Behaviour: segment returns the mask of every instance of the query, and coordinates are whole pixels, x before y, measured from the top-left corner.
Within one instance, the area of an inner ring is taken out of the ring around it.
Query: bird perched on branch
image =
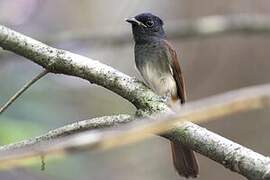
[[[131,18],[126,19],[127,22],[131,23],[132,27],[133,36],[135,43],[135,60],[136,66],[147,85],[156,93],[161,96],[166,97],[169,106],[173,106],[178,103],[184,104],[186,100],[186,93],[183,75],[178,61],[176,52],[167,40],[163,27],[163,21],[158,17],[150,13],[143,13]],[[180,175],[186,177],[197,177],[199,170],[198,164],[194,152],[179,141],[171,141],[172,155],[175,168]]]

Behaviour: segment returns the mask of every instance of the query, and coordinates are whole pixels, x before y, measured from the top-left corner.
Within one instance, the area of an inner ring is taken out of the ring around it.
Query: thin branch
[[[8,107],[17,99],[32,85],[37,81],[43,77],[50,72],[48,70],[44,70],[31,80],[28,82],[18,91],[1,107],[0,108],[0,115],[6,110],[7,110]]]
[[[169,112],[168,108],[161,99],[141,83],[134,79],[108,66],[102,64],[97,61],[62,50],[55,49],[28,37],[22,35],[3,26],[0,26],[0,46],[6,49],[14,52],[25,57],[42,66],[51,72],[77,76],[88,80],[93,83],[95,83],[113,91],[131,102],[144,113],[151,115],[158,112]],[[231,112],[237,112],[250,108],[256,108],[269,105],[269,96],[267,95],[256,99],[256,93],[254,94],[249,94],[251,101],[245,101],[235,106],[229,107],[221,112],[220,106],[211,107],[208,113],[212,112],[212,117],[216,117],[227,114]],[[85,143],[86,145],[80,147],[85,148],[87,144],[93,146],[94,139],[96,145],[108,139],[106,147],[110,147],[111,143],[110,138],[117,138],[114,140],[121,143],[125,142],[125,137],[130,133],[134,132],[133,130],[120,134],[121,140],[116,139],[120,137],[107,135],[105,139],[99,139],[100,133],[90,133],[92,138],[92,144],[88,144],[91,139],[85,138],[83,142],[73,139],[72,149],[76,149]],[[233,167],[229,167],[233,170],[251,179],[257,179],[255,178],[265,179],[266,176],[262,176],[262,174],[270,174],[264,170],[269,169],[266,165],[255,175],[247,170],[249,167],[244,166],[245,162],[239,164],[240,170]],[[209,140],[211,140],[211,135],[206,132],[204,128],[199,127],[191,123],[188,123],[189,128],[183,126],[178,128],[179,132],[187,131],[186,133],[197,135],[200,132],[204,132],[204,135],[209,135]],[[157,125],[162,124],[162,131],[157,131],[156,126],[149,126],[146,132],[160,133],[171,128],[174,123],[179,122],[174,119],[174,121],[164,123],[157,121]],[[210,118],[206,115],[199,114],[204,110],[207,111],[208,104],[203,104],[202,110],[198,109],[198,114],[192,112],[193,114],[189,120],[197,120]],[[187,144],[192,144],[198,140],[196,139],[191,139],[197,136],[193,136],[189,140],[194,142]],[[2,160],[9,157],[2,154],[0,156]],[[231,146],[230,141],[223,141],[226,145]],[[169,134],[171,139],[172,138],[178,139],[178,137],[174,137],[174,134]],[[209,156],[219,152],[208,152]],[[38,146],[37,149],[39,153],[43,151]],[[226,161],[234,162],[236,159],[230,159]],[[49,152],[54,150],[52,149],[46,149]],[[269,162],[266,157],[264,162]],[[255,168],[254,166],[259,167],[256,164],[251,166]],[[66,143],[69,141],[64,141],[62,143]],[[244,157],[249,156],[247,153]],[[270,92],[268,88],[266,92]],[[226,98],[234,98],[234,96]],[[229,100],[225,102],[233,102]],[[62,145],[60,143],[56,145]],[[28,152],[34,152],[29,150]],[[193,147],[196,150],[192,145],[189,146]]]
[[[89,127],[92,127],[92,121],[87,121],[79,124],[74,124],[50,132],[42,136],[11,145],[3,146],[0,149],[0,166],[5,167],[20,164],[23,160],[41,155],[54,154],[63,154],[83,151],[91,149],[100,150],[108,149],[128,144],[151,137],[151,134],[161,134],[168,139],[180,141],[194,150],[224,165],[224,166],[249,178],[268,179],[266,178],[261,178],[270,176],[269,167],[270,159],[251,150],[233,142],[207,130],[186,121],[187,119],[196,123],[202,123],[222,116],[265,107],[270,107],[270,85],[258,86],[229,92],[224,94],[189,103],[176,112],[178,114],[170,115],[161,115],[147,119],[133,122],[118,128],[109,129],[105,131],[98,131],[75,135],[68,138],[55,140],[48,143],[44,141],[53,138],[65,135],[69,135],[79,131],[79,127],[83,124],[88,128],[87,123],[91,123]],[[109,121],[105,124],[112,127],[115,122],[120,123],[125,123],[133,119],[126,114],[127,119],[119,117],[116,122],[114,118],[107,118],[103,121],[93,120],[96,128],[100,122],[103,128],[104,122]],[[120,131],[123,133],[115,133],[115,131]],[[175,129],[176,125],[180,127]],[[165,134],[163,133],[171,131]]]
[[[23,147],[28,147],[32,146],[41,142],[47,141],[58,138],[63,137],[74,134],[76,133],[94,129],[106,128],[107,127],[115,126],[118,124],[123,124],[129,122],[133,119],[130,115],[120,114],[122,115],[106,116],[101,117],[85,120],[79,121],[50,131],[40,136],[36,137],[16,143],[3,146],[0,147],[0,151],[7,151],[13,149],[19,149]]]

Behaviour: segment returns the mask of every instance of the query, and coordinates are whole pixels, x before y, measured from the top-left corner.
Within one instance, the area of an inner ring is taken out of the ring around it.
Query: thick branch
[[[270,180],[270,158],[262,155],[242,146],[214,133],[209,131],[205,129],[202,131],[198,131],[198,126],[188,123],[183,127],[180,128],[171,133],[174,135],[172,137],[176,138],[197,152],[219,163],[233,171],[243,175],[251,180]]]
[[[22,35],[3,26],[0,26],[0,46],[23,56],[42,66],[48,70],[55,73],[61,73],[81,77],[111,90],[125,98],[134,104],[137,108],[148,112],[149,116],[154,113],[168,110],[167,106],[162,101],[162,100],[142,84],[138,82],[134,79],[108,66],[102,64],[97,61],[65,51],[52,48],[28,37]],[[218,111],[220,107],[218,103],[216,107],[210,107],[210,109],[204,109],[208,106],[200,107],[190,114],[190,120],[204,120],[208,118],[207,114],[199,114],[204,110],[207,112],[212,112],[212,117],[215,117],[226,114],[249,108],[258,108],[269,104],[269,94],[264,98],[256,96],[256,92],[254,95],[247,93],[256,103],[246,105],[242,103],[228,108],[223,111]],[[196,142],[195,136],[202,132],[204,132],[207,137],[209,134],[209,140],[211,140],[211,135],[201,128],[189,122],[189,129],[184,126],[178,128],[178,131],[186,131],[190,134],[194,134],[195,135],[190,137],[193,142],[187,142],[190,144]],[[169,129],[178,121],[174,118],[170,123],[162,121],[160,123],[158,120],[156,125],[162,125],[161,131],[158,127],[151,127],[141,130],[144,132],[159,133]],[[98,141],[93,142],[89,144],[90,139],[84,139],[85,146],[89,145],[93,146],[93,144],[102,146],[101,142],[107,142],[106,147],[112,145],[110,139],[117,138],[117,136],[106,136],[105,140],[102,136],[98,136],[95,133],[95,137],[99,137]],[[248,168],[244,166],[240,166],[246,170],[244,171],[240,171],[241,174],[252,179],[263,179],[262,174],[269,173],[264,170],[269,168],[265,165],[263,170],[261,169],[259,174],[246,174]],[[125,139],[131,132],[122,133],[122,138],[119,143],[123,143]],[[182,119],[188,117],[189,110],[184,108],[183,109],[183,115]],[[42,154],[42,151],[39,147],[37,153]],[[174,134],[169,137],[177,139]],[[1,155],[2,159],[8,158],[8,156],[4,157]],[[229,147],[231,144],[224,141]],[[263,159],[268,163],[268,158]],[[245,103],[254,101],[244,101]],[[234,96],[226,98],[234,98]],[[72,140],[76,145],[76,141]],[[209,156],[213,153],[208,153]],[[200,111],[196,112],[196,110],[202,110]],[[247,153],[245,156],[249,156]],[[258,98],[256,102],[256,97]],[[75,148],[73,143],[73,148]],[[77,144],[79,146],[82,144]]]
[[[114,69],[95,60],[88,58],[66,51],[53,48],[33,39],[18,33],[5,27],[0,25],[0,47],[25,57],[34,62],[42,66],[51,72],[58,73],[80,77],[89,81],[89,82],[97,84],[109,89],[130,101],[132,103],[139,109],[141,109],[152,112],[167,109],[167,106],[163,103],[161,98],[156,95],[145,86],[134,78],[132,78]]]

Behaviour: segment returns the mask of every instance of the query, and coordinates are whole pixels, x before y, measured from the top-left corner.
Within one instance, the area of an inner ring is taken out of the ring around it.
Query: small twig
[[[17,99],[32,85],[37,81],[43,77],[48,73],[50,72],[48,70],[44,70],[36,76],[31,80],[28,82],[18,91],[0,108],[0,115],[6,110],[7,110],[8,107]]]
[[[41,160],[41,171],[44,171],[46,167],[45,159],[45,155],[42,155],[40,156]]]

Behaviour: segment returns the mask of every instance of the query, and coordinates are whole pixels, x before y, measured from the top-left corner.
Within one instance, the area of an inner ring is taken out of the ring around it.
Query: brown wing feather
[[[170,64],[173,72],[172,73],[177,85],[178,98],[180,99],[182,104],[186,102],[186,92],[184,79],[178,60],[177,55],[175,51],[172,46],[172,45],[169,44],[168,41],[164,40],[165,44],[168,48],[171,58],[169,58],[170,60]]]
[[[199,170],[199,166],[195,155],[193,151],[178,141],[171,141],[172,153],[174,165],[175,168],[179,174],[185,177],[190,177],[194,178],[198,176]],[[175,80],[177,87],[177,93],[178,97],[181,101],[182,105],[186,100],[186,93],[184,80],[182,72],[178,61],[176,52],[175,51],[171,45],[165,40],[164,39],[165,45],[166,46],[167,46],[169,54],[168,55],[173,76]],[[174,98],[176,97],[171,97]]]

